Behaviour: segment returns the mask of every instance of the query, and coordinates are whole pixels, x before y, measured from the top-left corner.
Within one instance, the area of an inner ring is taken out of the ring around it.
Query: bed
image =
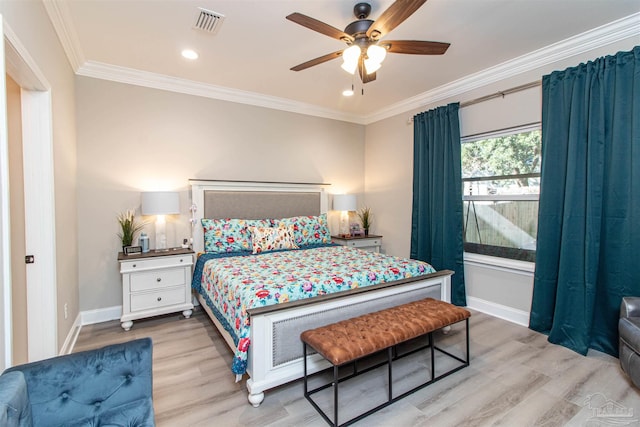
[[[238,381],[246,371],[249,402],[256,407],[263,401],[266,390],[302,377],[303,373],[302,352],[299,335],[304,330],[427,297],[450,301],[450,271],[436,271],[425,267],[426,263],[400,259],[397,266],[386,265],[390,257],[336,245],[322,238],[327,233],[311,233],[308,241],[296,227],[280,219],[303,218],[324,219],[325,223],[328,204],[327,184],[285,183],[191,180],[193,244],[196,253],[204,252],[205,246],[211,248],[212,227],[205,230],[201,224],[228,225],[222,218],[234,218],[233,224],[244,224],[246,219],[253,227],[246,227],[257,234],[264,222],[266,231],[274,225],[290,231],[281,231],[285,241],[298,243],[297,248],[287,246],[255,255],[237,249],[239,242],[230,238],[231,246],[199,257],[194,271],[193,286],[197,299],[234,353],[233,369]],[[264,276],[275,270],[286,280],[294,281],[293,275],[308,280],[290,288],[284,283],[276,283],[270,288],[271,277]],[[308,358],[308,372],[316,372],[330,366],[321,357],[315,355]],[[350,270],[328,271],[326,265]],[[235,280],[236,286],[223,284]],[[252,264],[258,268],[250,271]]]

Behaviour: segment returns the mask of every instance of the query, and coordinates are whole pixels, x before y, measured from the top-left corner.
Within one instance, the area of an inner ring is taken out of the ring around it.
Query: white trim
[[[49,0],[44,2],[46,10],[70,62],[77,74],[85,76],[175,92],[280,110],[367,125],[408,111],[422,108],[426,105],[458,95],[553,63],[624,39],[637,36],[640,32],[640,13],[636,13],[553,44],[409,98],[398,102],[368,115],[360,115],[317,106],[288,99],[280,98],[203,83],[196,82],[148,72],[91,61],[85,61],[72,20],[65,3],[59,0]]]
[[[104,308],[85,311],[80,312],[80,324],[81,326],[105,322],[113,320],[119,320],[122,313],[122,306],[113,306]]]
[[[523,326],[528,327],[530,313],[528,312],[492,302],[469,296],[466,297],[467,303],[467,307],[480,312]]]
[[[46,91],[50,89],[50,85],[35,61],[10,27],[5,24],[4,31],[4,36],[7,42],[6,45],[7,51],[5,52],[6,64],[6,71],[22,89],[38,91]]]
[[[530,194],[498,194],[476,195],[463,195],[463,201],[494,201],[498,202],[503,201],[539,201],[539,194],[532,193]],[[491,180],[496,178],[493,176],[486,176],[487,180]]]
[[[533,277],[535,269],[535,263],[511,259],[478,254],[474,253],[464,252],[464,264],[478,266],[495,270],[501,271]]]
[[[6,49],[3,56],[9,66],[6,70],[21,88],[23,156],[25,205],[25,222],[30,225],[25,229],[25,241],[27,253],[37,255],[36,263],[27,267],[28,360],[33,361],[57,355],[57,303],[54,193],[53,178],[53,145],[52,114],[50,85],[28,51],[8,25],[4,23],[3,33]]]
[[[13,349],[12,340],[12,316],[11,263],[10,210],[9,203],[10,199],[9,186],[9,163],[8,144],[7,101],[5,71],[5,42],[0,47],[0,71],[2,78],[0,78],[0,195],[0,283],[2,288],[0,294],[0,306],[2,310],[0,321],[0,331],[2,338],[0,345],[0,369],[3,370],[12,365],[12,353]],[[3,34],[4,20],[0,14],[0,34]]]
[[[59,355],[63,355],[72,353],[74,347],[80,332],[81,328],[81,317],[79,312],[76,318],[60,350]]]
[[[475,134],[466,136],[460,137],[461,144],[474,142],[486,139],[495,138],[511,135],[530,132],[535,131],[541,131],[542,122],[535,122],[522,125],[516,126],[485,132]],[[540,89],[537,86],[536,89]]]
[[[51,92],[37,92],[21,89],[25,208],[25,222],[28,226],[25,233],[26,254],[35,255],[35,263],[27,266],[28,336],[28,361],[40,360],[54,356],[58,353],[57,338],[57,296],[56,263],[55,212],[53,155],[53,142]]]
[[[307,115],[362,124],[365,124],[362,116],[288,99],[204,83],[123,67],[92,61],[87,61],[75,71],[78,75],[162,90],[220,100],[285,111]]]
[[[55,0],[42,1],[46,11],[69,61],[74,71],[77,71],[81,65],[85,63],[85,59],[77,33],[74,26],[67,2]]]
[[[427,105],[462,94],[505,79],[552,64],[557,61],[587,52],[627,38],[636,37],[640,34],[640,13],[636,13],[534,51],[473,74],[394,104],[365,117],[365,125],[412,110],[423,108]]]

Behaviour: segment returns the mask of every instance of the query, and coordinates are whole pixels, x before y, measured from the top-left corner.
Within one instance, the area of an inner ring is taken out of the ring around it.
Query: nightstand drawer
[[[182,268],[171,268],[169,269],[165,269],[153,271],[146,271],[130,275],[130,291],[133,292],[184,285],[185,281],[185,270]]]
[[[154,309],[166,306],[185,303],[185,292],[183,287],[176,287],[178,288],[168,289],[156,292],[144,293],[131,295],[131,311],[133,312],[143,310]]]
[[[344,245],[358,248],[363,247],[377,246],[381,245],[381,241],[378,239],[366,239],[361,240],[347,240],[345,244]]]
[[[193,259],[191,255],[185,255],[181,256],[176,256],[154,257],[146,259],[133,260],[129,261],[121,262],[121,273],[134,273],[138,271],[143,271],[153,269],[153,270],[171,267],[181,267],[193,264]]]

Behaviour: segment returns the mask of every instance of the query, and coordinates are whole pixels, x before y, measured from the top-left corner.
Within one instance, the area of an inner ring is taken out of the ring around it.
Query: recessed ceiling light
[[[350,89],[349,89],[342,91],[342,95],[346,97],[352,96],[354,93],[354,91]]]
[[[193,60],[197,59],[199,55],[194,51],[190,49],[186,49],[181,52],[181,53],[184,58],[188,59]]]

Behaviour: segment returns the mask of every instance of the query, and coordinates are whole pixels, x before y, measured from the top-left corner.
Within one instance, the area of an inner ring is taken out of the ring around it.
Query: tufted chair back
[[[154,419],[152,395],[152,342],[149,337],[120,344],[111,345],[98,349],[71,354],[13,367],[0,376],[0,384],[5,376],[9,376],[8,381],[20,394],[21,380],[15,373],[20,373],[26,386],[26,406],[20,407],[13,404],[15,425],[23,426],[116,425],[139,426],[154,426]]]

